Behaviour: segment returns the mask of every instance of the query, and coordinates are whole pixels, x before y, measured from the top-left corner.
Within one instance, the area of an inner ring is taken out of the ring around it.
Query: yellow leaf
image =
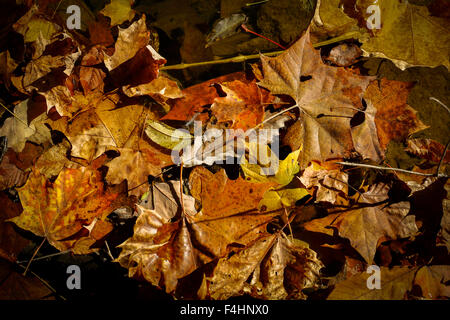
[[[111,0],[111,3],[105,6],[106,7],[99,12],[104,15],[111,18],[111,26],[119,25],[126,21],[130,21],[134,16],[135,12],[131,9],[131,5],[135,2],[132,0]]]
[[[299,166],[298,159],[301,149],[299,149],[291,153],[283,160],[279,162],[277,170],[274,176],[266,176],[261,174],[261,167],[256,164],[251,164],[243,157],[241,164],[241,167],[247,180],[253,182],[268,182],[270,181],[275,182],[283,186],[289,184],[293,178],[300,170]]]
[[[258,206],[259,210],[260,209],[265,206],[265,211],[269,211],[276,210],[280,209],[284,207],[290,207],[294,205],[296,201],[297,201],[310,194],[303,188],[296,188],[294,189],[274,190],[270,190],[265,193],[263,198],[260,202]]]

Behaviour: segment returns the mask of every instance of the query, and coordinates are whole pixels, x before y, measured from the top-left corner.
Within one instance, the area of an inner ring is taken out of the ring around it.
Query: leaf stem
[[[23,276],[26,276],[26,274],[35,256],[38,252],[44,243],[45,243],[46,239],[45,237],[43,240],[34,252],[32,256],[28,262],[28,263],[23,273]]]
[[[359,167],[377,169],[391,171],[403,172],[403,173],[432,177],[448,177],[447,175],[439,174],[431,174],[412,171],[398,168],[393,168],[380,166],[365,164],[346,162],[335,162],[335,163],[343,165]]]

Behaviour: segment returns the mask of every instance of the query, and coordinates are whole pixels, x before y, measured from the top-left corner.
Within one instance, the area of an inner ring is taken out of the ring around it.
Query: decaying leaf
[[[348,156],[353,147],[350,125],[350,119],[362,106],[361,99],[372,78],[358,75],[342,68],[326,66],[322,61],[319,52],[314,49],[310,41],[309,29],[296,43],[278,57],[272,58],[261,56],[264,77],[258,84],[270,90],[272,94],[286,94],[294,98],[301,111],[302,133],[299,137],[302,148],[300,159],[301,168],[305,168],[311,160],[326,160],[330,158],[335,158]]]
[[[380,143],[382,150],[385,150],[387,145],[391,140],[398,141],[402,141],[410,135],[423,129],[427,128],[416,116],[417,112],[407,104],[407,100],[409,93],[413,86],[411,83],[382,79],[380,83],[372,82],[367,89],[364,98],[368,105],[372,105],[376,109],[375,122]]]
[[[120,156],[108,163],[109,170],[106,179],[109,183],[118,184],[127,179],[129,194],[139,197],[147,190],[148,175],[156,176],[161,173],[161,168],[172,164],[170,156],[163,153],[149,145],[148,145],[139,150],[128,148],[124,148],[116,149],[120,152]]]
[[[347,210],[338,213],[332,214],[324,218],[314,220],[306,223],[305,228],[311,231],[324,232],[328,234],[332,233],[332,229],[325,229],[331,227],[337,228],[340,237],[349,239],[351,244],[369,265],[373,261],[378,243],[379,239],[383,237],[390,239],[406,238],[415,235],[418,231],[414,216],[408,215],[410,207],[409,202],[400,202],[392,204],[387,204],[389,186],[383,184],[374,185],[365,193],[361,195],[360,199],[359,208]]]
[[[134,57],[139,50],[147,46],[149,41],[149,33],[146,26],[145,20],[145,15],[143,15],[140,20],[137,21],[130,25],[128,28],[124,29],[119,28],[119,35],[117,40],[115,44],[115,50],[112,56],[105,55],[105,59],[104,61],[105,65],[110,71],[114,69],[121,64],[130,59]],[[128,2],[128,0],[123,1]]]
[[[344,172],[340,171],[339,168],[332,169],[328,169],[314,162],[312,162],[310,166],[306,168],[299,179],[307,189],[316,187],[317,191],[315,195],[316,201],[321,202],[319,201],[328,202],[334,204],[338,204],[339,197],[344,198],[348,195],[348,175]]]
[[[46,239],[56,248],[61,251],[69,249],[85,253],[90,252],[89,247],[80,249],[77,245],[78,238],[67,240],[66,239],[73,236],[96,219],[104,220],[108,214],[114,210],[120,193],[104,189],[99,172],[88,168],[79,169],[63,169],[54,183],[49,182],[39,171],[35,170],[31,172],[26,184],[18,190],[24,210],[21,215],[10,220],[20,227]]]
[[[367,284],[368,279],[371,275],[371,274],[364,272],[349,278],[348,279],[338,283],[327,299],[330,300],[401,300],[406,299],[406,293],[412,289],[414,277],[417,270],[417,268],[402,267],[395,267],[391,269],[384,267],[380,267],[381,279],[380,289],[370,289]]]
[[[14,109],[14,116],[6,119],[3,125],[0,129],[0,136],[6,136],[8,140],[8,146],[18,152],[22,151],[25,146],[26,141],[29,140],[39,143],[49,139],[50,135],[47,127],[43,123],[45,116],[44,114],[36,118],[28,124],[27,110],[28,108],[28,100],[25,100],[17,105]]]
[[[99,12],[104,15],[111,18],[111,26],[114,26],[130,20],[134,17],[135,13],[131,8],[131,6],[134,2],[134,0],[111,0],[111,2],[105,6],[106,7]]]
[[[236,295],[247,293],[256,298],[273,299],[303,299],[307,297],[301,290],[316,287],[318,279],[319,272],[323,265],[317,257],[315,252],[300,242],[287,239],[278,234],[265,237],[260,239],[251,246],[238,252],[229,258],[223,258],[219,260],[211,275],[206,278],[208,286],[208,296],[214,299],[226,299]]]

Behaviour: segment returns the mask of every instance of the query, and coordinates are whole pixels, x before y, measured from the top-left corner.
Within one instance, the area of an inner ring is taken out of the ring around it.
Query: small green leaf
[[[191,134],[187,130],[181,129],[176,129],[165,124],[159,121],[149,120],[146,127],[145,131],[147,135],[152,141],[161,146],[168,149],[173,150],[179,150],[191,144],[192,138]]]

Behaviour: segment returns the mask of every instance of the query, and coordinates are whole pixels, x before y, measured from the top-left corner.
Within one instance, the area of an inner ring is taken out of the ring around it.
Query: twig
[[[174,65],[166,66],[161,67],[160,70],[168,70],[183,69],[200,66],[218,64],[234,63],[238,63],[253,59],[259,59],[262,54],[254,54],[252,55],[241,55],[225,59],[208,61],[192,63],[183,63]],[[341,36],[337,37],[321,42],[312,45],[316,48],[341,41],[346,40],[353,38],[357,35],[357,32],[349,32]],[[263,55],[268,56],[275,56],[280,54],[285,51],[276,51],[274,52],[262,53]]]
[[[183,197],[183,184],[182,179],[183,179],[182,175],[183,171],[183,164],[181,161],[180,168],[180,199],[182,212],[183,218],[185,215],[185,211]]]
[[[276,45],[284,50],[288,49],[287,48],[276,42],[266,37],[251,30],[244,24],[242,24],[241,27],[244,31],[252,34],[262,38]]]
[[[105,243],[107,250],[107,252],[111,259],[114,260],[114,258],[111,252],[107,241],[105,239]]]
[[[71,250],[64,250],[66,251],[62,251],[55,253],[43,256],[33,259],[35,261],[41,260],[65,254],[71,252]],[[16,262],[19,264],[22,264],[29,261],[26,260]]]
[[[55,294],[59,296],[62,300],[66,300],[67,299],[63,296],[57,293],[57,291],[46,281],[39,276],[34,272],[30,270],[30,273],[34,276],[40,281]],[[24,269],[25,269],[25,267],[19,264],[18,265],[18,266]]]
[[[347,162],[334,162],[338,164],[351,166],[368,168],[384,170],[401,172],[411,174],[423,176],[436,177],[448,177],[447,175],[439,174],[431,174],[418,172],[397,168],[393,168],[380,166],[364,164]]]
[[[42,246],[46,240],[46,238],[44,238],[40,245],[37,248],[34,252],[32,256],[28,262],[28,263],[23,273],[23,276],[25,276],[35,256]]]
[[[447,151],[449,147],[450,141],[448,141],[445,148],[442,156],[441,157],[436,173],[437,176],[439,176],[439,174],[441,167],[443,163],[443,161],[446,156]]]
[[[434,97],[430,97],[429,99],[434,101],[441,105],[444,109],[445,108],[448,113],[450,113],[450,109],[443,103],[441,101]]]
[[[264,0],[260,1],[251,3],[246,3],[245,6],[248,7],[250,6],[262,4],[267,2],[270,0]]]
[[[22,123],[29,128],[30,128],[29,125],[24,121],[18,117],[15,113],[12,112],[5,106],[0,102],[0,106],[1,106],[14,117]],[[37,131],[33,128],[31,128],[32,130]]]

